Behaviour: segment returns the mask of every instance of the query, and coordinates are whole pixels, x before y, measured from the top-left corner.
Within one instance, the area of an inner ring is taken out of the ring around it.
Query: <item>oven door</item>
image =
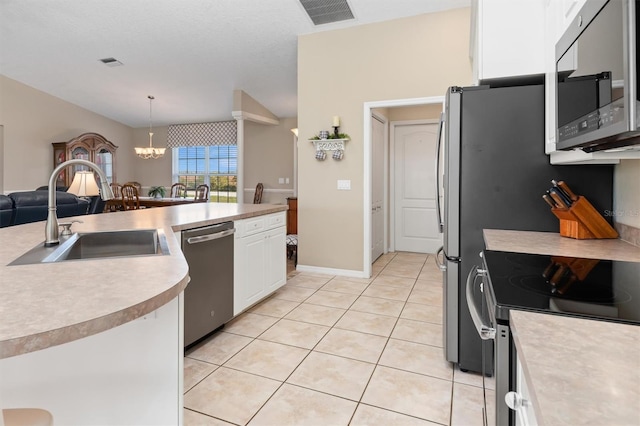
[[[494,370],[496,386],[495,393],[487,398],[487,389],[485,385],[485,375],[483,370],[483,424],[488,425],[510,426],[515,424],[515,417],[504,401],[504,397],[512,388],[512,361],[511,357],[513,344],[508,324],[499,324],[495,318],[496,306],[487,269],[473,266],[467,278],[466,287],[466,297],[471,317],[480,337],[485,341],[482,348],[483,368],[485,364],[485,358],[493,356],[494,362]]]

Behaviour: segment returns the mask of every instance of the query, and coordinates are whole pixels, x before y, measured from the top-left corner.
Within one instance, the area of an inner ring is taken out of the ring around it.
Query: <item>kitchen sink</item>
[[[132,230],[80,233],[75,233],[67,238],[62,237],[60,245],[52,247],[45,247],[42,243],[10,263],[10,265],[19,265],[41,263],[51,263],[78,260],[138,256],[168,255],[169,252],[165,234],[161,229],[138,229]]]

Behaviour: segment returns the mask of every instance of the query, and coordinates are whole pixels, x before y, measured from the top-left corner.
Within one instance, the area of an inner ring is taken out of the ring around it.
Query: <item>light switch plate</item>
[[[337,189],[340,190],[350,190],[351,188],[351,181],[349,180],[338,180],[337,183]]]

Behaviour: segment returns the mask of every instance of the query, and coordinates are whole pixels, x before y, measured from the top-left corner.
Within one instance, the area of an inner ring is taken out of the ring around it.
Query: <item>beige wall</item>
[[[118,182],[137,181],[143,185],[145,192],[149,186],[171,186],[172,154],[169,148],[164,157],[156,160],[144,160],[136,157],[133,147],[149,145],[148,127],[135,129],[104,117],[0,75],[0,126],[3,130],[0,147],[0,194],[28,190],[47,184],[53,166],[51,142],[67,141],[85,132],[99,133],[118,146],[116,157],[116,174]],[[254,187],[259,178],[266,175],[265,187],[281,190],[293,188],[293,135],[289,129],[296,127],[296,118],[281,119],[279,126],[267,126],[246,122],[245,155],[249,162],[245,164],[246,184]],[[167,126],[153,127],[153,146],[167,147]],[[265,193],[265,203],[270,199],[276,202],[284,202],[291,193],[277,193]],[[277,177],[290,177],[290,185],[279,185]]]
[[[640,160],[622,160],[619,164],[614,167],[614,201],[615,221],[640,229]]]
[[[439,119],[442,111],[442,104],[429,104],[425,105],[406,107],[389,108],[386,117],[391,121],[398,121],[421,120],[426,119],[430,120]]]
[[[468,56],[469,46],[469,8],[464,8],[339,30],[301,36],[298,45],[298,122],[300,140],[298,157],[299,177],[298,205],[299,265],[358,271],[363,271],[363,170],[363,106],[364,102],[420,97],[443,96],[448,86],[472,84],[471,67]],[[304,142],[322,130],[329,130],[334,115],[341,116],[341,131],[350,135],[343,160],[338,162],[330,158],[322,162],[315,160],[313,146]],[[338,191],[336,188],[338,179],[351,180],[351,191]]]
[[[278,125],[266,125],[245,121],[244,135],[245,139],[244,176],[245,203],[252,203],[256,184],[262,181],[264,188],[262,203],[285,204],[286,198],[293,195],[293,166],[294,136],[290,129],[297,127],[297,118],[281,118]],[[280,184],[278,178],[289,178],[289,184]]]
[[[132,150],[132,128],[109,119],[0,75],[0,123],[4,128],[4,149],[2,155],[3,193],[25,190],[32,190],[41,185],[46,185],[53,168],[52,149],[51,142],[67,141],[86,132],[94,132],[102,135],[119,147],[116,156],[116,172],[118,180],[134,178],[132,171],[133,155],[125,155]]]
[[[164,186],[168,189],[172,184],[172,151],[169,147],[162,158],[145,160],[135,156],[132,148],[128,155],[132,158],[131,162],[132,168],[132,179],[141,183],[145,194],[149,187],[154,186]],[[163,126],[159,127],[153,126],[153,147],[167,147],[167,134],[168,126]],[[144,147],[149,145],[149,129],[146,127],[133,130],[133,140],[134,146],[140,146]]]

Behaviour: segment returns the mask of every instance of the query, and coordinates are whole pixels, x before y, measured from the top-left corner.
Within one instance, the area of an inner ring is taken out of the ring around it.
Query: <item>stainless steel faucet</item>
[[[106,176],[102,170],[96,164],[86,160],[78,159],[73,159],[62,163],[54,169],[50,177],[48,185],[48,214],[45,229],[45,246],[53,246],[59,244],[59,228],[56,211],[57,210],[56,195],[56,179],[60,171],[71,165],[76,164],[86,166],[94,170],[99,176],[101,184],[100,196],[104,201],[115,198]]]

